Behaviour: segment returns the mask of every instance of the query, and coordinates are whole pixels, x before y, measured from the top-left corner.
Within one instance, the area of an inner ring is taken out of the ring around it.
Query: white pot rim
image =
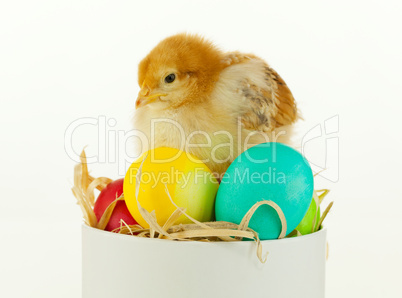
[[[167,240],[166,239],[150,238],[142,237],[138,237],[130,235],[114,233],[107,231],[102,230],[91,227],[83,223],[82,227],[83,230],[91,231],[91,233],[97,233],[101,234],[105,237],[112,238],[117,238],[121,240],[137,242],[142,243],[149,241],[160,242],[161,240],[164,244]],[[265,240],[261,240],[262,245],[263,244],[277,243],[284,244],[288,244],[303,241],[309,240],[310,238],[314,238],[318,237],[322,234],[326,234],[327,230],[325,226],[323,228],[316,232],[309,234],[295,237],[279,239]],[[213,244],[218,245],[242,245],[246,246],[255,243],[255,241],[235,241],[231,242],[221,241],[214,242],[192,241],[174,241],[168,240],[169,243],[172,243],[172,245],[194,245],[194,243],[199,243],[199,245],[209,245]]]

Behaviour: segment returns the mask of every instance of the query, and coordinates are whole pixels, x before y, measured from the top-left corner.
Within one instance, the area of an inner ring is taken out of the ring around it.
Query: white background
[[[116,124],[111,130],[132,130],[130,119],[139,88],[136,84],[138,63],[159,40],[174,33],[186,31],[205,35],[224,49],[252,52],[264,58],[279,72],[293,92],[305,119],[299,126],[303,133],[334,116],[339,115],[339,154],[332,152],[326,156],[333,166],[326,171],[334,175],[339,160],[339,179],[317,179],[317,186],[332,189],[326,200],[336,202],[326,222],[330,247],[330,257],[327,264],[327,297],[395,297],[401,293],[402,237],[400,233],[402,221],[401,126],[402,101],[400,84],[402,68],[401,1],[337,1],[330,4],[319,1],[205,1],[119,1],[50,1],[2,1],[0,5],[0,124],[1,130],[0,179],[1,183],[0,228],[0,297],[79,297],[81,284],[80,234],[81,212],[70,192],[74,162],[65,152],[64,135],[69,124],[82,117],[115,119]],[[98,149],[97,127],[88,125],[77,130],[72,140],[73,148],[77,152],[87,145],[88,154],[95,155]],[[90,166],[95,176],[118,177],[118,163],[108,156],[104,161]],[[308,156],[318,164],[325,162],[325,136],[310,142]]]

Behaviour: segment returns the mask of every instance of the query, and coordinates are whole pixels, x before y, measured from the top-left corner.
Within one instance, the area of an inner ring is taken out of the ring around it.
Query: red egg
[[[123,183],[124,179],[118,179],[108,184],[101,192],[95,202],[94,209],[95,214],[98,220],[99,221],[107,207],[117,198],[123,193]],[[108,223],[104,230],[111,231],[121,226],[120,222],[121,218],[126,224],[131,225],[138,224],[131,215],[127,208],[125,201],[118,201],[116,205]]]

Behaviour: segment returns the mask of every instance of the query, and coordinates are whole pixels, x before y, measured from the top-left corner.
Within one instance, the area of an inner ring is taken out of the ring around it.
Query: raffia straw
[[[180,238],[187,238],[208,237],[218,237],[227,236],[229,232],[225,229],[213,229],[208,229],[185,230],[181,232],[173,233],[170,234],[171,237],[179,239]],[[244,231],[238,230],[231,230],[230,233],[232,237],[240,237],[245,238],[254,239],[254,235],[251,233],[248,235],[243,232]]]
[[[252,206],[243,218],[239,226],[239,229],[242,230],[246,229],[253,215],[258,208],[263,205],[268,205],[274,209],[277,213],[280,219],[282,226],[281,232],[278,238],[279,239],[283,239],[286,234],[287,228],[287,224],[285,216],[282,210],[281,209],[275,202],[265,200],[263,201],[258,202]]]
[[[319,198],[319,203],[320,205],[326,196],[330,191],[329,189],[322,189],[320,190],[316,190],[317,193],[322,193],[318,196]]]
[[[123,227],[127,227],[129,225],[122,219],[120,219],[120,227],[116,229],[115,229],[111,232],[116,232],[116,233],[122,230]],[[134,235],[131,231],[130,229],[130,234],[134,236]]]
[[[78,205],[81,207],[84,216],[84,220],[86,224],[92,227],[104,230],[108,223],[117,201],[122,200],[122,198],[118,198],[109,205],[106,209],[99,222],[98,221],[95,214],[93,210],[94,204],[94,190],[97,189],[102,190],[105,186],[113,180],[105,177],[94,178],[89,175],[85,151],[83,150],[80,156],[81,163],[75,166],[74,171],[74,184],[72,191],[77,200]]]
[[[325,218],[329,212],[332,207],[333,203],[334,202],[331,202],[323,213],[319,222],[316,226],[315,223],[315,219],[314,221],[312,233],[315,232],[316,232],[321,229],[322,224]],[[318,193],[322,193],[318,195],[318,202],[319,201],[317,206],[321,205],[322,202],[327,195],[330,191],[329,189],[321,189],[314,191],[318,194]],[[317,207],[317,211],[318,213],[318,209]]]
[[[311,233],[313,233],[316,229],[317,218],[318,216],[319,208],[318,208],[320,204],[319,199],[319,197],[316,190],[313,190],[313,199],[316,205],[316,211],[314,215],[313,221],[312,222]]]
[[[124,234],[130,234],[134,236],[136,232],[140,232],[144,231],[144,228],[137,224],[135,225],[128,225],[122,218],[120,221],[120,227],[116,228],[117,229],[112,230],[112,232]]]
[[[108,184],[114,180],[104,177],[99,177],[94,179],[93,179],[87,187],[86,192],[86,196],[88,199],[88,200],[92,207],[94,206],[95,198],[94,190],[100,188],[98,187],[102,187],[101,191],[107,184]]]
[[[111,216],[118,201],[124,201],[124,197],[123,194],[118,198],[117,198],[111,203],[109,205],[104,212],[99,221],[96,227],[97,228],[103,230],[104,230],[109,222]]]
[[[184,208],[178,208],[173,212],[165,223],[162,228],[165,231],[167,231],[170,227],[174,225],[174,224],[182,214],[183,213],[185,213],[186,209]],[[161,233],[158,237],[158,238],[162,238],[163,236]]]
[[[320,228],[327,215],[331,209],[333,205],[333,201],[332,203],[331,201],[323,213],[319,222],[318,227]]]
[[[77,203],[80,207],[83,213],[85,223],[91,227],[95,227],[97,224],[97,220],[95,215],[90,205],[85,199],[80,189],[78,189],[75,185],[72,189],[72,191],[77,200]]]
[[[89,174],[87,164],[86,154],[84,150],[83,149],[80,156],[81,164],[81,172],[82,174],[80,178],[81,181],[80,182],[83,190],[86,191],[90,182],[88,179]]]
[[[139,202],[138,197],[141,180],[142,168],[143,164],[148,156],[147,154],[142,161],[139,167],[135,177],[136,179],[135,198],[137,202],[137,206],[141,215],[146,222],[147,222],[150,227],[150,232],[151,238],[154,238],[155,232],[155,231],[161,234],[169,239],[173,239],[157,222],[155,216],[152,216],[151,213],[141,206]]]
[[[176,209],[180,211],[180,213],[187,217],[189,219],[200,227],[205,229],[210,230],[211,228],[207,225],[206,224],[199,221],[189,215],[185,212],[181,211],[180,209],[175,203],[171,197],[166,184],[165,185],[165,191],[172,204],[176,207]],[[222,235],[223,236],[218,236],[221,240],[226,241],[231,241],[231,237]]]
[[[100,191],[101,191],[108,185],[106,184],[101,184],[96,187],[96,189]],[[88,180],[91,182],[95,180],[97,178],[95,178],[88,174]]]
[[[93,207],[86,193],[87,189],[88,189],[89,183],[88,177],[89,175],[87,167],[85,151],[83,150],[80,157],[81,163],[76,165],[74,168],[74,185],[72,191],[77,200],[77,202],[81,209],[84,215],[84,219],[87,224],[92,227],[96,227],[97,223],[97,219],[95,214],[93,210]]]
[[[287,238],[296,237],[294,236],[298,237],[303,235],[296,229],[295,229],[285,237]]]
[[[324,171],[328,169],[325,168],[323,169],[322,169],[319,171],[313,174],[315,175],[312,176],[316,177],[317,176]]]

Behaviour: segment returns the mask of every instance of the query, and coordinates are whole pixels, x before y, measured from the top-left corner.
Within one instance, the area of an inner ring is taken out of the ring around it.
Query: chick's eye
[[[175,77],[176,79],[175,74],[172,73],[172,74],[167,75],[165,78],[165,82],[168,83],[172,83],[175,79]]]

